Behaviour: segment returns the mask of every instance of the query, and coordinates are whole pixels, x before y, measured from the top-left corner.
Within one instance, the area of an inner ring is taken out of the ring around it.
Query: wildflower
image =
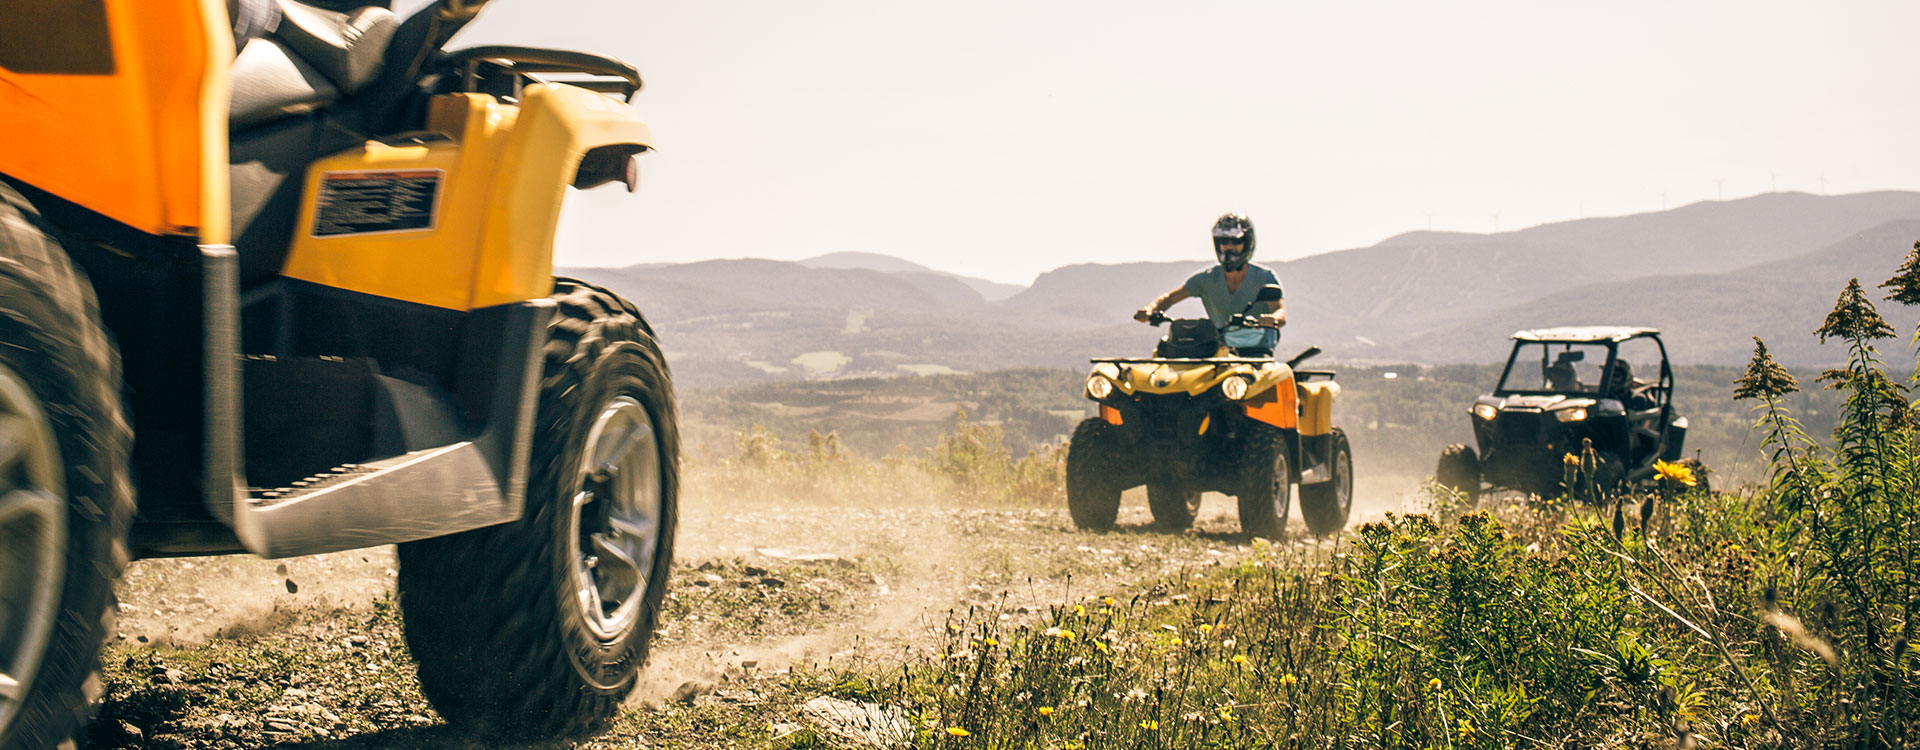
[[[1776,398],[1799,390],[1797,381],[1769,355],[1763,342],[1756,335],[1754,339],[1756,347],[1745,374],[1734,382],[1735,387],[1733,396],[1736,400]]]
[[[1741,716],[1740,722],[1743,727],[1751,726],[1760,722],[1760,715],[1752,713],[1747,713]]]
[[[1050,716],[1054,713],[1055,709],[1049,706],[1042,706],[1037,709],[1037,712],[1044,717]]]
[[[1084,616],[1086,611],[1083,605],[1076,604],[1073,609],[1075,616]]]
[[[1430,690],[1439,690],[1442,686],[1442,682],[1438,677],[1430,679],[1428,686]]]
[[[999,645],[996,639],[992,637],[988,637],[984,639],[984,644],[990,647]]]
[[[1097,650],[1104,654],[1111,653],[1108,645],[1104,642],[1095,640],[1093,643]]]
[[[1904,305],[1913,305],[1920,304],[1920,240],[1914,243],[1914,249],[1906,258],[1894,276],[1879,286],[1893,290],[1884,299],[1899,302]]]
[[[1107,607],[1114,607],[1117,603],[1115,599],[1111,596],[1102,598],[1102,604]]]
[[[1822,325],[1816,332],[1823,344],[1829,338],[1840,338],[1850,340],[1867,340],[1893,337],[1894,331],[1877,312],[1856,279],[1851,280]]]
[[[1231,707],[1223,707],[1218,710],[1218,715],[1221,720],[1227,722],[1233,721],[1235,717],[1232,711]]]
[[[1573,453],[1567,453],[1563,455],[1563,466],[1569,466],[1578,467],[1580,463],[1580,457]]]
[[[1053,633],[1054,636],[1062,640],[1073,640],[1077,638],[1077,634],[1071,630],[1060,629]]]
[[[1669,462],[1662,460],[1656,460],[1654,467],[1660,481],[1690,487],[1696,486],[1697,482],[1691,466],[1678,462]]]
[[[969,731],[960,727],[950,727],[946,729],[946,734],[957,737],[966,737],[972,735]]]
[[[1285,686],[1291,686],[1297,683],[1299,679],[1294,675],[1290,673],[1283,675],[1280,679],[1280,683]]]
[[[1236,664],[1246,664],[1248,661],[1248,657],[1243,654],[1238,654],[1232,657],[1231,661]]]
[[[1211,632],[1213,628],[1211,624],[1203,624],[1199,626],[1200,632],[1204,634]]]
[[[1150,719],[1146,720],[1142,720],[1139,724],[1140,728],[1151,731],[1157,730],[1158,726],[1157,721]]]

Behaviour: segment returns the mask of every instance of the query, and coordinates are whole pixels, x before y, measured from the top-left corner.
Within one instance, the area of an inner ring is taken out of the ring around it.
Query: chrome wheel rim
[[[1273,516],[1277,521],[1280,528],[1275,533],[1283,533],[1289,507],[1291,485],[1290,466],[1284,454],[1276,454],[1274,473],[1274,481],[1272,494]]]
[[[575,600],[590,631],[604,643],[623,637],[637,622],[654,567],[663,512],[660,463],[655,424],[647,410],[631,397],[619,396],[602,409],[589,432],[572,502],[568,537],[575,583]]]
[[[64,556],[67,543],[66,512],[59,448],[38,400],[16,372],[0,364],[0,731],[10,725],[29,691],[54,630],[64,578]]]
[[[1335,497],[1340,515],[1343,519],[1349,516],[1352,498],[1352,482],[1350,458],[1349,453],[1341,452],[1336,455],[1335,460],[1333,480],[1335,484]]]

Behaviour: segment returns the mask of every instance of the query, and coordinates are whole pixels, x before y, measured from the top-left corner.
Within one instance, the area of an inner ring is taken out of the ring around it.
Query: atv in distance
[[[1598,460],[1597,483],[1607,491],[1653,478],[1655,460],[1680,462],[1688,422],[1672,406],[1673,375],[1658,331],[1650,328],[1594,326],[1525,330],[1513,334],[1514,346],[1495,391],[1476,400],[1470,411],[1476,447],[1458,443],[1445,449],[1437,464],[1435,481],[1475,500],[1485,490],[1509,489],[1545,497],[1562,491],[1565,457],[1583,452],[1583,441],[1590,440]],[[1631,359],[1638,359],[1642,367],[1657,359],[1653,379],[1637,379]]]
[[[1275,361],[1267,351],[1230,350],[1210,320],[1172,320],[1156,314],[1151,324],[1173,323],[1151,359],[1095,359],[1084,393],[1098,404],[1099,415],[1079,423],[1069,445],[1066,470],[1068,505],[1077,527],[1099,531],[1113,527],[1123,490],[1145,484],[1155,523],[1166,530],[1191,527],[1204,490],[1236,495],[1241,528],[1251,535],[1279,539],[1285,530],[1293,484],[1299,484],[1301,512],[1309,531],[1321,536],[1342,530],[1349,516],[1352,494],[1352,463],[1347,437],[1332,422],[1332,407],[1339,391],[1332,372],[1294,370],[1296,364],[1320,352],[1312,347],[1286,363]],[[1255,304],[1280,299],[1279,287],[1263,288]],[[1252,324],[1244,313],[1232,317],[1228,326]]]

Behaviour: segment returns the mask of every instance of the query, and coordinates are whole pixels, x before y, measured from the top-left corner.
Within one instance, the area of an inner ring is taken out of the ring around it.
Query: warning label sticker
[[[326,172],[321,175],[311,234],[316,238],[434,229],[438,198],[445,172],[437,169]]]

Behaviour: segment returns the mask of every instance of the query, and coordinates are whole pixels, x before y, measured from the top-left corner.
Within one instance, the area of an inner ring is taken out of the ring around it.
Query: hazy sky
[[[1919,2],[1433,2],[1429,0],[1341,2],[929,2],[901,0],[496,0],[454,46],[486,42],[577,48],[631,60],[647,79],[635,105],[653,127],[659,150],[644,157],[640,195],[602,188],[570,202],[560,263],[605,266],[746,256],[793,259],[842,250],[887,253],[948,271],[1025,284],[1037,273],[1068,263],[1209,259],[1206,230],[1217,214],[1236,209],[1257,222],[1262,259],[1283,259],[1370,244],[1416,228],[1485,233],[1580,217],[1645,211],[1772,189],[1833,193],[1920,188]]]

